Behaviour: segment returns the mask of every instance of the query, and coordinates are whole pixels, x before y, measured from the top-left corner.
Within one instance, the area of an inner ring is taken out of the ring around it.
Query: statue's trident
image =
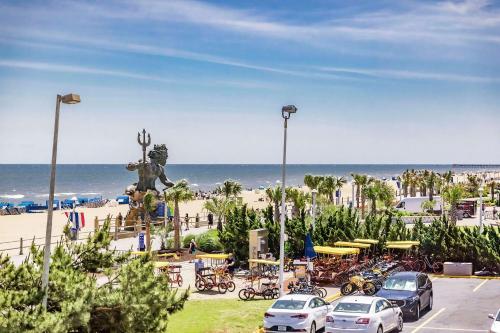
[[[139,131],[138,134],[137,140],[139,144],[140,145],[142,146],[143,154],[143,163],[145,166],[146,162],[146,148],[151,144],[151,140],[149,132],[147,135],[148,138],[146,142],[146,131],[147,130],[143,129],[142,134],[143,135],[142,142],[141,141],[141,135]]]

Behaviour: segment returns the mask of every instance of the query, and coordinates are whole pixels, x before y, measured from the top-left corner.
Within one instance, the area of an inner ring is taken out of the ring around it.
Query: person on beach
[[[208,217],[208,229],[212,229],[213,223],[213,214],[211,213],[209,213],[207,217]]]
[[[189,229],[189,216],[187,212],[185,215],[185,223],[186,227],[185,231],[188,231]]]
[[[194,239],[191,239],[189,246],[189,251],[188,251],[190,255],[195,255],[196,250],[197,246],[197,245]],[[191,260],[188,262],[192,263],[193,261]]]

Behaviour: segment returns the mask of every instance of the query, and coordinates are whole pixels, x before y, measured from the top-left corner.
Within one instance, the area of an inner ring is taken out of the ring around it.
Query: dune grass
[[[216,300],[191,300],[186,303],[183,310],[172,315],[169,319],[167,333],[173,333],[177,332],[190,333],[245,333],[254,332],[262,323],[264,313],[273,302],[265,300],[243,301],[236,299],[220,299]]]

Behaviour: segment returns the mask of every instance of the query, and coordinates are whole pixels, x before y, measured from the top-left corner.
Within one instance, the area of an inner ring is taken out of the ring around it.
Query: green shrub
[[[191,241],[191,240],[196,238],[196,235],[192,234],[189,234],[185,236],[182,241],[183,248],[188,248]]]
[[[218,235],[217,230],[211,230],[196,236],[195,240],[200,251],[210,253],[210,252],[221,251],[223,250],[223,247],[219,239]]]

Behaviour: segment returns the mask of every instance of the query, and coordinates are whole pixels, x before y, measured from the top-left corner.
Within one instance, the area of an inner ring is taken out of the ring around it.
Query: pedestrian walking
[[[211,229],[213,225],[213,214],[210,212],[207,217],[208,217],[208,229]]]
[[[186,227],[185,231],[188,231],[189,229],[189,216],[187,212],[185,215],[185,223]]]
[[[194,239],[191,239],[189,246],[189,250],[188,251],[190,255],[195,255],[196,249],[197,249],[197,245]],[[191,259],[189,262],[193,262]]]

